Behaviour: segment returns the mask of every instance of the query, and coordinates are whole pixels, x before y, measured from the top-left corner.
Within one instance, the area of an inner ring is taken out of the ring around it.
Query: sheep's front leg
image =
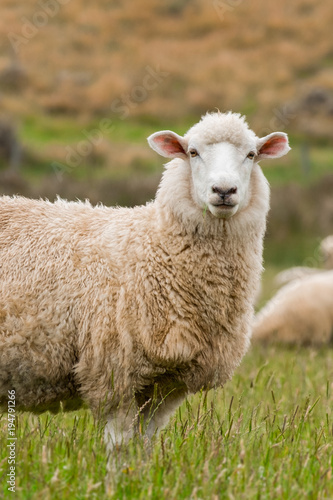
[[[107,472],[105,485],[108,491],[112,486],[120,471],[128,466],[128,462],[129,458],[127,445],[129,440],[133,437],[137,430],[136,419],[136,411],[135,402],[132,402],[132,404],[127,406],[122,406],[116,410],[108,417],[104,431],[104,439],[106,444],[108,456],[107,463]]]
[[[147,404],[139,405],[142,409],[141,414],[143,417],[143,430],[145,435],[150,439],[167,425],[171,416],[182,403],[186,395],[186,391],[182,389],[177,389],[164,396],[154,396],[151,402],[147,400]],[[138,404],[141,402],[139,397]]]
[[[122,407],[118,409],[109,416],[106,423],[104,433],[104,437],[106,444],[108,452],[111,453],[122,446],[127,444],[130,438],[134,436],[135,430],[135,410],[133,403],[130,407]]]

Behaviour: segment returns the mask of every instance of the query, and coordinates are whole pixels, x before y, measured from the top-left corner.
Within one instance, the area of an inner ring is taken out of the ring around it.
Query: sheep
[[[315,268],[302,266],[298,266],[287,269],[277,274],[274,279],[275,284],[279,287],[288,283],[295,280],[311,275],[324,272],[328,270],[333,269],[333,236],[328,236],[321,241],[319,248],[320,258],[323,262],[325,268]]]
[[[105,438],[108,451],[125,444],[138,430],[135,420],[140,408],[146,434],[150,438],[167,423],[170,416],[188,394],[224,385],[240,362],[249,346],[253,316],[253,303],[262,270],[262,248],[269,202],[269,185],[258,164],[260,159],[281,157],[289,151],[287,134],[278,131],[259,139],[239,113],[208,113],[182,137],[171,131],[156,132],[148,138],[149,145],[158,153],[172,161],[167,164],[154,200],[146,205],[132,208],[93,206],[88,202],[69,202],[59,199],[54,202],[13,197],[0,197],[0,397],[4,405],[8,390],[15,390],[17,409],[37,412],[78,409],[84,401],[105,424]]]
[[[277,293],[261,310],[256,317],[253,329],[253,340],[265,343],[269,342],[282,343],[293,345],[310,345],[319,346],[327,344],[332,341],[333,327],[333,271],[324,271],[310,275],[304,276],[300,279],[292,281],[281,288]]]

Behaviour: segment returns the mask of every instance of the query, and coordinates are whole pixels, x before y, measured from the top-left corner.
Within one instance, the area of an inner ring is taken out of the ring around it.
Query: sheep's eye
[[[191,157],[195,157],[198,156],[198,153],[196,149],[193,149],[189,150],[189,153]]]
[[[247,156],[247,158],[252,160],[252,158],[253,160],[255,156],[255,152],[251,151]]]

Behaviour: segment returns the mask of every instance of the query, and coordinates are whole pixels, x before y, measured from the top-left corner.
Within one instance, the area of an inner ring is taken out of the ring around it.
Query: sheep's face
[[[188,147],[189,160],[191,167],[193,186],[193,198],[199,206],[206,208],[216,217],[225,218],[231,217],[240,209],[247,204],[248,198],[249,186],[255,153],[254,148],[250,151],[246,151],[242,148],[237,148],[233,144],[226,142],[217,143],[208,145],[200,143],[198,140],[190,140]]]
[[[251,173],[255,163],[264,158],[276,158],[285,155],[289,150],[287,135],[281,132],[272,133],[260,139],[251,131],[243,121],[239,119],[239,115],[230,114],[222,116],[232,117],[236,124],[236,130],[225,141],[222,133],[217,133],[213,128],[209,135],[201,124],[205,118],[199,124],[195,126],[183,137],[170,131],[157,132],[148,138],[149,145],[161,155],[168,158],[181,158],[190,166],[192,178],[192,195],[195,203],[204,210],[208,209],[213,216],[220,218],[230,218],[249,204],[251,189]],[[242,135],[236,135],[237,129],[238,119]],[[215,115],[209,115],[209,119],[213,116],[215,120]],[[198,131],[194,130],[199,126],[201,127]],[[196,133],[191,133],[192,129]]]

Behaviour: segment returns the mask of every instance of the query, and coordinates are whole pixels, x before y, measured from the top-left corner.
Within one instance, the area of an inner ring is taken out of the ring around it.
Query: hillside
[[[129,116],[148,116],[152,118],[169,120],[182,119],[186,116],[196,116],[209,108],[237,109],[253,116],[260,128],[268,120],[276,119],[284,127],[294,119],[284,111],[284,104],[313,88],[333,89],[333,50],[332,37],[333,11],[330,2],[317,2],[313,0],[281,0],[277,2],[230,0],[215,0],[209,3],[202,0],[137,0],[98,0],[89,4],[83,0],[27,0],[18,4],[9,0],[2,0],[0,23],[0,85],[2,110],[15,116],[27,116],[38,113],[61,114],[89,117],[104,115],[123,119]]]

